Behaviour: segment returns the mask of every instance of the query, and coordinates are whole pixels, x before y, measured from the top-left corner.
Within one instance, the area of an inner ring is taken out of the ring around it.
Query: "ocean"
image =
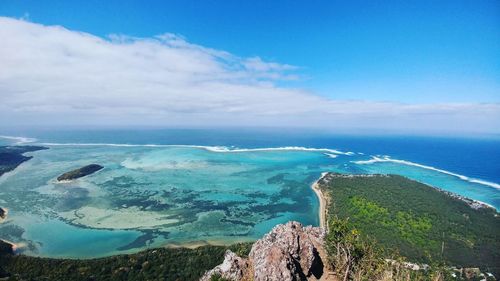
[[[9,220],[0,225],[0,237],[18,244],[24,253],[35,256],[84,258],[134,252],[150,247],[213,244],[224,244],[256,240],[277,224],[292,220],[318,226],[318,200],[309,186],[325,171],[362,174],[369,173],[389,173],[398,174],[500,208],[500,140],[491,138],[467,138],[404,136],[354,136],[333,134],[316,130],[254,129],[169,129],[165,130],[97,130],[6,132],[0,139],[0,145],[24,144],[48,146],[48,150],[27,153],[34,157],[0,178],[0,206],[9,208]],[[59,183],[55,179],[62,173],[92,163],[103,165],[104,169],[92,175],[70,182]]]

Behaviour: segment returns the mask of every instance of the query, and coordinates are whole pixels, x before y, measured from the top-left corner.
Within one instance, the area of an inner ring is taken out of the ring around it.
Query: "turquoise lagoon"
[[[500,191],[494,182],[481,182],[434,168],[413,163],[355,152],[297,147],[239,149],[231,147],[158,145],[70,144],[46,144],[51,149],[30,153],[34,158],[22,164],[15,170],[0,177],[0,205],[9,209],[9,219],[0,226],[0,237],[19,244],[24,253],[37,256],[82,258],[107,256],[113,254],[134,252],[151,247],[204,244],[205,243],[226,244],[257,239],[277,224],[296,220],[308,225],[318,225],[318,200],[309,186],[325,171],[348,173],[396,173],[465,196],[485,202],[499,209]],[[91,163],[101,164],[105,169],[91,175],[71,182],[57,183],[56,177],[65,172]]]

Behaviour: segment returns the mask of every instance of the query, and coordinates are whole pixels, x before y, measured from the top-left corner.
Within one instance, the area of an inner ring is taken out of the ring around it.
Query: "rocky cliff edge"
[[[262,280],[271,281],[278,280],[282,281],[303,280],[326,280],[324,264],[326,261],[326,255],[323,249],[323,244],[325,232],[322,228],[309,226],[304,227],[303,225],[297,222],[292,221],[285,224],[279,225],[275,227],[261,239],[255,242],[251,250],[248,258],[243,258],[238,256],[229,250],[226,252],[224,262],[206,273],[200,280],[204,281],[208,281],[214,276],[220,277],[231,280],[253,280],[258,281]]]

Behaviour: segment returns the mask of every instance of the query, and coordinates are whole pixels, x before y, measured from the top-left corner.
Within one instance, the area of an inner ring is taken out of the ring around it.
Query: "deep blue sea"
[[[396,136],[355,136],[332,134],[317,130],[253,129],[169,129],[165,130],[104,130],[44,131],[40,130],[1,132],[0,144],[41,144],[50,149],[29,153],[33,158],[0,178],[0,205],[9,209],[9,221],[0,225],[0,237],[17,243],[26,254],[54,257],[96,257],[141,250],[145,248],[166,245],[224,244],[255,239],[267,232],[275,225],[290,220],[297,220],[305,224],[318,225],[318,201],[310,186],[324,171],[348,173],[390,173],[403,175],[418,181],[486,203],[500,210],[500,140],[491,138],[471,138]],[[105,168],[97,173],[71,182],[60,183],[55,180],[59,174],[91,163],[102,164]]]
[[[178,144],[237,147],[244,148],[275,147],[297,146],[323,148],[336,148],[341,150],[363,152],[368,155],[389,155],[394,158],[406,160],[443,169],[472,177],[500,183],[500,138],[434,137],[410,136],[360,136],[332,134],[314,130],[256,129],[169,129],[167,130],[105,130],[39,131],[35,130],[10,132],[16,136],[20,135],[35,138],[40,142],[83,143],[114,143],[137,144]],[[0,143],[8,141],[0,138]]]

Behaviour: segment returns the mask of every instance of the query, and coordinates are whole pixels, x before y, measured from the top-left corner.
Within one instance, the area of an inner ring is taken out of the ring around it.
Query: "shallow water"
[[[214,147],[129,145],[61,145],[51,144],[50,149],[29,153],[35,157],[0,178],[0,204],[9,209],[9,220],[0,226],[0,237],[20,244],[26,254],[53,257],[99,257],[118,253],[135,252],[148,247],[206,242],[226,244],[257,239],[277,224],[296,219],[304,224],[318,225],[318,201],[310,186],[324,171],[352,173],[395,173],[493,205],[498,209],[500,205],[500,190],[493,186],[472,182],[435,170],[392,162],[355,162],[372,159],[372,156],[344,151],[292,148],[270,149],[243,149]],[[92,175],[67,183],[56,183],[56,177],[65,172],[91,163],[101,164],[104,169]]]

